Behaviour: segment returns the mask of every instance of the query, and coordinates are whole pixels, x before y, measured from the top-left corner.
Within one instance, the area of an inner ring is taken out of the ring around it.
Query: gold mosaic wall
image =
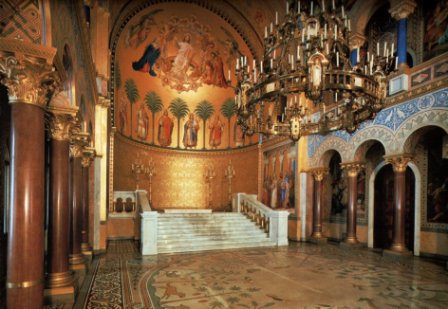
[[[156,173],[152,180],[152,207],[157,210],[171,208],[191,208],[200,209],[211,208],[215,210],[223,210],[228,207],[229,183],[224,172],[230,161],[236,173],[232,181],[232,192],[243,192],[253,194],[257,194],[257,165],[258,151],[257,146],[253,146],[236,150],[207,152],[179,151],[143,145],[129,140],[117,133],[115,142],[114,171],[114,191],[136,190],[136,180],[131,171],[131,164],[136,162],[148,165],[150,158],[154,161]],[[212,180],[210,187],[205,178],[205,171],[212,165],[216,175]],[[139,188],[149,191],[149,179],[143,175],[139,182]],[[209,206],[209,191],[211,187],[211,203]]]

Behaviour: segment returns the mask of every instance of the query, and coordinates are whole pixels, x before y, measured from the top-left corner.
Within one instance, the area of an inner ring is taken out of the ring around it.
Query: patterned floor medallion
[[[86,308],[166,308],[170,309],[231,308],[246,308],[250,309],[275,308],[445,308],[448,301],[448,276],[443,266],[417,258],[405,262],[383,258],[381,255],[364,249],[354,250],[342,250],[336,245],[317,246],[309,244],[292,244],[285,248],[229,250],[188,254],[166,255],[142,257],[132,242],[116,241],[109,244],[108,252],[100,261],[86,304]]]

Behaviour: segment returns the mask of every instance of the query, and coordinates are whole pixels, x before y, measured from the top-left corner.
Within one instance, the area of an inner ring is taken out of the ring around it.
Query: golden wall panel
[[[448,245],[447,247],[448,239],[448,234],[421,231],[420,239],[421,239],[420,245],[421,245],[420,251],[423,253],[427,253],[448,256]]]
[[[200,209],[211,208],[215,210],[224,210],[228,205],[229,188],[228,181],[225,177],[225,170],[231,160],[231,162],[236,174],[232,180],[232,193],[236,192],[257,193],[257,162],[258,154],[257,145],[236,150],[203,152],[170,150],[140,144],[129,140],[117,133],[115,142],[114,155],[114,191],[136,190],[135,176],[131,173],[131,165],[136,162],[147,165],[151,158],[155,164],[156,174],[152,179],[152,205],[153,209],[182,208],[193,208]],[[216,174],[211,183],[211,205],[209,205],[209,186],[204,176],[206,171],[212,165]],[[149,191],[149,178],[142,175],[139,184],[139,188]]]

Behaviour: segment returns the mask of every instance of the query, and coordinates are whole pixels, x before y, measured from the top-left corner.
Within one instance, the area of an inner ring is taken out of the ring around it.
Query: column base
[[[78,254],[73,254],[69,255],[69,262],[73,267],[73,265],[84,264],[85,262],[84,255],[80,253],[76,253]]]
[[[56,304],[60,305],[61,303],[65,305],[64,307],[70,308],[73,307],[75,301],[75,297],[76,291],[72,281],[72,285],[70,286],[61,287],[47,288],[44,291],[44,303],[48,305],[51,305]]]
[[[81,245],[81,249],[82,253],[92,251],[92,250],[91,246],[87,243],[82,243]]]
[[[46,286],[49,290],[50,289],[69,287],[73,285],[73,283],[74,279],[73,274],[70,270],[66,272],[58,273],[51,273],[47,274],[46,282]]]
[[[321,237],[323,236],[318,237],[314,236],[310,236],[312,237],[308,240],[312,243],[318,245],[326,244],[328,241],[327,237]]]

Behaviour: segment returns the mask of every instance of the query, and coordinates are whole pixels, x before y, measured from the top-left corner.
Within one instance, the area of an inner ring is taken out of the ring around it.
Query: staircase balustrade
[[[287,234],[288,226],[288,220],[289,212],[282,210],[274,210],[270,208],[258,201],[256,195],[241,193],[235,193],[233,199],[232,208],[233,212],[238,212],[242,213],[268,234],[270,239],[279,246],[286,245],[288,244]]]

